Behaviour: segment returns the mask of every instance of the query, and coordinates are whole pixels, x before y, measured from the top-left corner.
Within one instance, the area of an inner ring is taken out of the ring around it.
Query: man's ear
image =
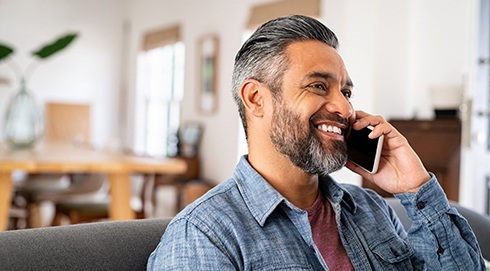
[[[247,111],[252,115],[258,117],[262,117],[264,114],[264,107],[265,97],[267,89],[263,84],[256,80],[252,79],[247,79],[242,85],[240,92],[241,98],[243,102],[246,111]]]

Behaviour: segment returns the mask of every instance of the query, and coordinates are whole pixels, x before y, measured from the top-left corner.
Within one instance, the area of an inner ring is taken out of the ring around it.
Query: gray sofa
[[[148,257],[157,245],[170,219],[143,219],[129,221],[103,222],[23,230],[0,232],[0,271],[38,270],[145,270]],[[462,215],[466,217],[473,228],[481,246],[484,257],[490,260],[490,219],[487,217],[453,203]],[[403,207],[397,199],[387,199],[388,203],[394,208],[406,228],[410,223]]]
[[[101,222],[64,226],[0,232],[0,270],[4,271],[31,270],[64,270],[146,270],[147,258],[157,245],[170,219],[141,219],[143,220]]]

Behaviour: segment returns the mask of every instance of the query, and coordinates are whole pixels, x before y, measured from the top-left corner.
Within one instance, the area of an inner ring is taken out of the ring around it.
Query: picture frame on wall
[[[214,113],[217,111],[218,103],[217,77],[218,73],[219,40],[218,36],[213,34],[202,37],[199,42],[199,68],[199,84],[198,107],[200,112],[205,113]]]

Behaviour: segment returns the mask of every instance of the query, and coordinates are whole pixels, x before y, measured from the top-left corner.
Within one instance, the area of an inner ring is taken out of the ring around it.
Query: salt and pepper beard
[[[304,172],[312,174],[326,175],[341,169],[347,163],[347,147],[345,141],[337,140],[331,140],[324,144],[317,134],[316,129],[311,122],[306,130],[299,115],[293,112],[287,108],[281,97],[277,98],[273,98],[274,105],[270,136],[273,143],[278,151],[288,157],[292,163],[301,168]]]

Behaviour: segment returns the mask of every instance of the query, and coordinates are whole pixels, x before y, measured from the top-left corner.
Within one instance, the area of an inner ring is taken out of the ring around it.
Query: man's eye
[[[313,88],[318,90],[325,91],[327,90],[327,88],[324,84],[320,84],[320,83],[318,84],[312,84],[308,86],[311,88]]]
[[[352,96],[352,91],[348,89],[346,90],[342,90],[343,95],[347,98],[350,99]]]

